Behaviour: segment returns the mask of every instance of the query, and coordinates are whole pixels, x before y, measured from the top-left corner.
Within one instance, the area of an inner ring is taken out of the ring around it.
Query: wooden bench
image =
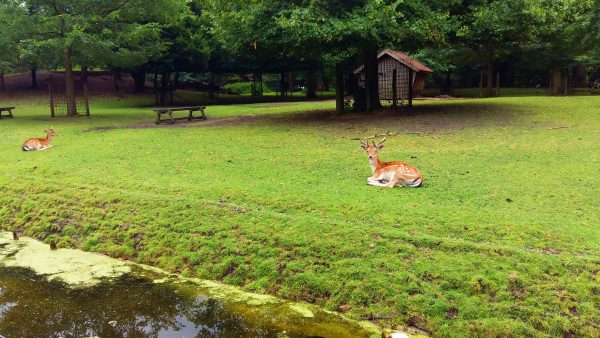
[[[0,119],[3,118],[13,118],[12,110],[16,108],[14,107],[0,107]],[[3,112],[8,112],[8,115],[3,115]]]
[[[204,112],[206,108],[205,106],[193,106],[189,107],[165,108],[158,108],[153,110],[157,113],[156,124],[163,122],[168,122],[174,124],[176,120],[186,120],[190,121],[199,119],[206,120],[206,116]],[[179,111],[188,111],[189,115],[187,117],[173,118],[173,112]],[[168,119],[161,119],[162,114],[166,114],[170,115]],[[201,116],[194,116],[193,113],[198,111],[201,112]]]

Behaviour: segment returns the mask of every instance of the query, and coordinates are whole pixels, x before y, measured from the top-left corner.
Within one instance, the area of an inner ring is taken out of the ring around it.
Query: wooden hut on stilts
[[[379,96],[380,100],[387,100],[391,102],[393,106],[398,106],[399,103],[405,103],[412,107],[412,98],[421,96],[424,88],[426,75],[434,72],[417,60],[410,57],[402,52],[388,49],[381,52],[378,56],[379,92]],[[364,66],[360,66],[354,71],[359,87],[364,87],[365,77],[363,70]]]

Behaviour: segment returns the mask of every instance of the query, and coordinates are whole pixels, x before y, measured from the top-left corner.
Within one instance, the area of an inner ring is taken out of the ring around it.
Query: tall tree
[[[153,21],[175,17],[186,9],[184,2],[175,0],[153,0],[149,1],[137,0],[25,0],[21,5],[26,8],[33,9],[32,17],[37,31],[37,45],[49,47],[58,51],[62,56],[65,73],[65,84],[68,115],[72,116],[77,115],[73,74],[74,61],[78,58],[86,62],[91,58],[99,63],[103,63],[103,58],[117,55],[120,62],[130,62],[134,55],[128,52],[127,48],[118,42],[134,42],[141,47],[148,47],[148,44],[138,42],[154,36],[153,32],[159,28]]]
[[[544,0],[538,3],[538,18],[535,30],[535,38],[525,46],[525,59],[534,60],[537,65],[550,72],[550,87],[554,94],[562,93],[565,88],[569,70],[574,64],[581,62],[588,65],[600,65],[599,47],[600,43],[600,8],[600,0],[566,0],[562,1]]]
[[[0,36],[0,92],[5,92],[5,74],[17,68],[18,66],[18,57],[19,55],[17,46],[20,36],[20,26],[17,24],[22,16],[25,14],[22,8],[19,7],[19,2],[7,0],[8,1],[0,2],[0,21],[3,27]]]
[[[492,93],[494,73],[494,65],[498,57],[522,47],[528,41],[533,37],[533,32],[538,18],[533,1],[513,0],[477,0],[473,1],[463,1],[454,5],[452,14],[461,19],[456,35],[460,42],[476,51],[487,68],[487,80],[486,87],[488,96]]]
[[[428,43],[437,43],[444,38],[444,32],[440,27],[445,27],[446,14],[436,8],[443,5],[444,1],[413,1],[409,2],[373,0],[363,1],[300,1],[294,6],[288,6],[275,17],[277,24],[284,30],[284,36],[293,41],[290,45],[310,50],[316,53],[332,68],[336,69],[337,87],[337,110],[341,111],[343,106],[342,95],[343,72],[351,69],[361,63],[365,65],[366,78],[364,92],[363,109],[372,110],[380,106],[378,89],[379,85],[377,55],[378,51],[389,46],[401,46],[405,48],[415,49]]]

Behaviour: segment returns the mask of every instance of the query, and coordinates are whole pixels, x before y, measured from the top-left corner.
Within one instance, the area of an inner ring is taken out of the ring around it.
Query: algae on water
[[[131,267],[120,260],[97,254],[85,252],[79,250],[67,249],[50,250],[49,246],[30,238],[24,237],[17,241],[13,240],[11,232],[1,232],[0,237],[0,264],[9,267],[19,267],[28,268],[40,275],[44,275],[50,280],[58,279],[73,287],[83,287],[96,285],[105,279],[118,277],[131,271]]]
[[[18,267],[31,269],[37,274],[45,277],[49,280],[59,280],[72,287],[88,287],[96,285],[106,280],[120,277],[126,274],[148,279],[157,284],[167,284],[180,291],[220,300],[227,309],[243,315],[246,319],[254,322],[265,321],[274,328],[313,335],[338,336],[356,336],[367,337],[373,335],[379,336],[381,330],[370,322],[352,322],[339,314],[326,311],[310,304],[285,301],[274,296],[245,292],[239,288],[212,281],[189,278],[171,274],[157,268],[123,261],[98,254],[69,249],[50,250],[49,246],[33,239],[25,237],[14,241],[10,232],[0,232],[0,265],[8,267]]]

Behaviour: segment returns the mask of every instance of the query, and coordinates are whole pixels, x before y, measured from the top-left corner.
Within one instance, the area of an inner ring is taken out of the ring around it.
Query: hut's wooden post
[[[412,68],[409,67],[409,71],[408,88],[408,107],[411,108],[413,107],[412,100],[413,102],[413,76],[414,72]]]
[[[85,102],[86,116],[90,116],[89,99],[89,95],[88,86],[85,82],[83,85],[84,96]]]
[[[482,98],[483,96],[483,73],[480,69],[479,87],[479,98]]]
[[[54,97],[52,87],[51,85],[48,85],[49,95],[50,103],[50,107],[51,117],[54,118],[55,116],[55,110]]]
[[[500,95],[500,72],[497,72],[496,77],[496,96],[499,97]]]
[[[398,69],[394,68],[392,74],[392,99],[393,97],[392,105],[393,107],[397,107],[398,98],[397,91],[397,70]]]

